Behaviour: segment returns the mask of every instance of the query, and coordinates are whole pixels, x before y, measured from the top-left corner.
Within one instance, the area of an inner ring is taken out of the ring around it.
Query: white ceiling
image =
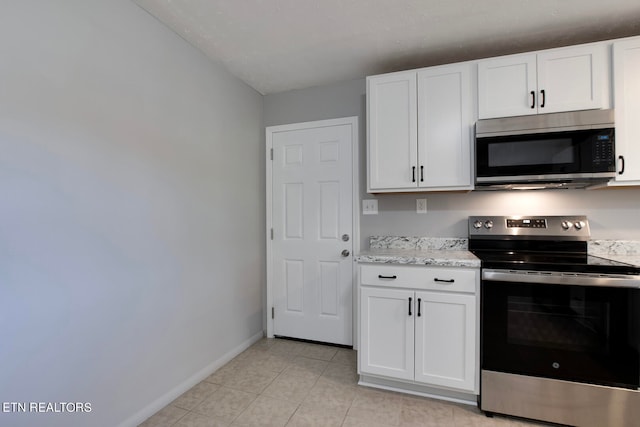
[[[539,49],[640,34],[640,0],[132,0],[214,60],[221,63],[232,73],[263,94],[274,93],[359,78],[379,73]]]

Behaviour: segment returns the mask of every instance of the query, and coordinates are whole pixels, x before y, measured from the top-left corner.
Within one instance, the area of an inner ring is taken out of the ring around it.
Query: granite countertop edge
[[[417,237],[381,236],[372,236],[370,240],[371,248],[356,255],[353,261],[361,263],[376,263],[422,265],[453,267],[479,268],[481,264],[479,259],[467,250],[468,240],[463,238],[439,238]],[[588,254],[628,264],[640,268],[640,241],[631,241],[608,239],[590,241],[588,245]]]
[[[398,264],[421,265],[455,267],[480,268],[480,260],[470,252],[465,250],[430,250],[408,249],[373,249],[371,250],[362,252],[355,257],[355,261],[361,263],[377,263]]]

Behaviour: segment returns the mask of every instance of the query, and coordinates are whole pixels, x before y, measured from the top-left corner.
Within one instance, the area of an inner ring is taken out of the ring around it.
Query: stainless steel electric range
[[[469,217],[469,249],[482,261],[481,297],[481,383],[480,408],[488,414],[498,413],[576,426],[595,427],[639,426],[640,418],[640,268],[587,254],[587,243],[590,237],[589,222],[585,216],[513,216]]]

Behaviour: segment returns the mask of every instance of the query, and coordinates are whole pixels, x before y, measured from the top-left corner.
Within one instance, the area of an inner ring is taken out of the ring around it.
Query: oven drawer
[[[399,265],[361,265],[360,270],[360,280],[362,285],[392,287],[403,287],[415,289],[434,290],[457,292],[475,293],[478,274],[478,270],[461,268],[457,269],[434,267]]]

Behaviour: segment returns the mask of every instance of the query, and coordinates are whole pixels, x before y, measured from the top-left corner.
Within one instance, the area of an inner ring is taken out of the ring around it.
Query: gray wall
[[[593,238],[602,239],[607,238],[640,240],[640,227],[637,222],[640,215],[640,189],[596,190],[553,190],[545,191],[395,194],[370,195],[366,193],[366,113],[365,100],[366,88],[365,79],[293,91],[264,96],[264,118],[266,126],[357,115],[360,121],[360,198],[377,198],[379,205],[379,215],[361,216],[361,248],[368,248],[368,237],[372,235],[399,235],[445,237],[467,237],[467,219],[468,215],[503,214],[586,214],[590,219]],[[419,215],[415,213],[416,198],[427,198],[428,213]]]
[[[0,17],[0,286],[0,402],[91,402],[90,414],[25,414],[0,412],[0,426],[99,426],[136,425],[210,372],[228,356],[262,333],[262,289],[264,285],[264,177],[262,96],[221,69],[129,0],[13,0],[3,2]]]

